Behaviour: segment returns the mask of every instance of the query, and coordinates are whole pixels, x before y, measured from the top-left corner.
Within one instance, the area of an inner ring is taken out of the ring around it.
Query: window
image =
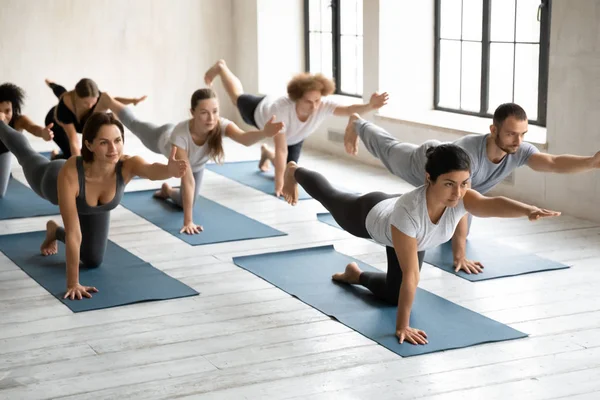
[[[306,70],[312,73],[321,73],[333,79],[336,85],[336,93],[345,95],[362,97],[363,83],[363,0],[305,0],[305,48]]]
[[[435,95],[434,104],[437,109],[487,117],[491,117],[496,107],[504,102],[515,102],[525,109],[531,123],[544,126],[546,122],[549,32],[551,0],[436,0],[435,47]]]

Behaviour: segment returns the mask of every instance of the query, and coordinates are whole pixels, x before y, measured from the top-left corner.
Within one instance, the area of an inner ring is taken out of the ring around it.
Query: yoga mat
[[[561,263],[550,260],[507,246],[496,243],[490,240],[478,239],[467,239],[466,254],[467,259],[481,262],[484,267],[483,272],[478,274],[469,274],[463,271],[454,272],[452,248],[450,241],[425,252],[424,261],[443,270],[473,282],[553,270],[566,269],[570,267]]]
[[[207,169],[221,175],[267,194],[274,196],[274,169],[272,166],[269,172],[263,172],[258,169],[258,160],[254,161],[230,162],[221,165],[212,163],[205,165]],[[301,186],[299,186],[299,200],[312,199]],[[283,195],[279,198],[284,200]]]
[[[24,218],[51,215],[56,215],[60,214],[59,208],[48,201],[40,197],[32,190],[27,186],[12,177],[11,176],[8,186],[6,194],[3,198],[0,198],[0,220],[19,218]]]
[[[169,200],[156,199],[152,197],[155,190],[146,191],[128,192],[124,194],[121,205],[157,226],[191,245],[198,245],[287,235],[287,234],[243,215],[206,198],[199,196],[194,207],[194,220],[196,224],[203,226],[204,231],[199,234],[191,235],[179,233],[183,225],[183,210]]]
[[[378,300],[366,289],[357,285],[351,285],[333,282],[331,278],[332,274],[343,271],[346,265],[353,261],[357,262],[363,271],[381,272],[370,266],[336,251],[332,245],[326,246],[232,258],[235,264],[251,272],[320,311],[398,354],[405,357],[471,346],[483,343],[502,341],[526,337],[526,334],[446,300],[425,290],[418,288],[411,312],[410,327],[423,329],[427,333],[429,343],[425,345],[399,344],[395,334],[397,307]]]
[[[111,241],[108,242],[103,262],[99,267],[91,269],[80,268],[80,284],[97,287],[98,293],[92,293],[92,298],[79,300],[70,300],[62,298],[66,292],[65,255],[65,246],[59,242],[58,254],[44,257],[38,251],[45,237],[45,231],[0,236],[0,251],[10,259],[32,278],[74,312],[88,311],[147,301],[163,300],[197,295],[198,292],[150,265]]]
[[[477,239],[468,239],[466,249],[467,259],[481,262],[484,266],[483,272],[478,274],[469,274],[463,271],[454,272],[451,240],[425,252],[424,262],[472,282],[482,281],[520,275],[545,271],[565,269],[570,267],[561,263],[550,260],[507,246],[499,244],[491,240]],[[341,229],[330,213],[318,213],[317,220],[337,228]]]

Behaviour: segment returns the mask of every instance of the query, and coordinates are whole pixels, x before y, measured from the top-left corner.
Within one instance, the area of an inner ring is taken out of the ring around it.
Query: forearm
[[[275,171],[275,181],[276,185],[283,185],[284,175],[286,166],[286,162],[288,154],[287,148],[283,149],[279,148],[275,148],[275,153],[274,165]]]
[[[398,304],[397,314],[396,329],[399,330],[403,329],[409,326],[410,320],[410,315],[418,283],[418,278],[408,276],[402,281],[400,289]]]
[[[70,234],[66,233],[66,269],[67,287],[71,287],[76,286],[79,282],[79,273],[80,255],[81,237],[75,234]]]
[[[155,163],[145,166],[145,177],[150,180],[156,181],[157,180],[165,180],[171,178],[172,174],[169,172],[168,165],[160,163]]]
[[[33,125],[25,129],[30,133],[34,135],[34,136],[42,138],[43,136],[43,132],[44,128],[38,125]]]
[[[125,105],[133,104],[136,102],[137,98],[132,98],[118,97],[114,97],[113,99],[120,103],[124,104]]]
[[[71,155],[79,156],[81,151],[78,136],[77,138],[77,133],[73,130],[68,130],[66,131],[69,142],[69,146],[71,151]]]
[[[195,189],[195,182],[192,176],[191,171],[188,171],[182,179],[181,184],[181,197],[182,205],[184,216],[184,226],[193,222],[193,209]]]
[[[584,172],[594,168],[593,165],[593,157],[582,156],[568,155],[561,155],[559,156],[555,156],[552,171],[559,173],[573,173]]]
[[[266,137],[265,132],[256,130],[254,131],[249,131],[239,135],[238,136],[236,141],[241,144],[245,146],[250,146],[258,142]]]
[[[466,258],[466,242],[468,231],[468,213],[461,218],[461,219],[455,230],[454,234],[452,238],[452,248],[454,260]]]
[[[485,208],[479,216],[484,217],[518,218],[517,217],[527,216],[533,211],[534,207],[506,197],[498,196],[486,200],[485,204]]]
[[[374,109],[371,105],[367,103],[368,104],[357,104],[349,106],[346,108],[348,116],[355,113],[360,114],[364,114],[369,112],[373,110]]]

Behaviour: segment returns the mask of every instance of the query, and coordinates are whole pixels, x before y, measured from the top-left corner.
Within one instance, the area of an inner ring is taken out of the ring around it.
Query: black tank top
[[[122,170],[122,163],[121,159],[116,165],[116,192],[114,198],[109,202],[105,204],[100,204],[96,206],[89,206],[86,200],[85,193],[85,175],[82,156],[76,158],[76,166],[78,175],[79,187],[79,194],[77,197],[76,202],[78,214],[83,215],[96,214],[109,211],[115,208],[119,205],[124,193],[125,185],[122,175],[121,168]]]

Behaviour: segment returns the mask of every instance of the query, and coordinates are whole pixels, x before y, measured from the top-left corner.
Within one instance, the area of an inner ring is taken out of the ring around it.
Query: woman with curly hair
[[[22,110],[25,94],[23,89],[11,83],[5,83],[0,86],[0,112],[6,116],[7,122],[10,127],[17,131],[21,131],[25,130],[36,136],[48,141],[53,140],[52,123],[45,127],[37,125],[28,117],[22,114]],[[0,198],[5,196],[9,181],[10,176],[11,156],[7,147],[0,141]]]
[[[335,85],[333,81],[321,74],[302,73],[294,76],[287,86],[287,95],[274,99],[268,96],[260,96],[244,93],[243,87],[240,81],[227,66],[224,60],[218,60],[205,74],[205,83],[210,86],[216,77],[220,76],[225,89],[234,105],[238,108],[242,118],[245,122],[258,128],[262,129],[267,121],[273,120],[284,123],[283,134],[274,137],[275,147],[274,151],[264,144],[261,148],[261,155],[259,163],[259,169],[266,172],[269,168],[269,163],[273,163],[275,170],[275,193],[278,198],[282,192],[286,163],[290,161],[298,162],[304,140],[315,131],[325,120],[329,115],[342,116],[349,116],[354,113],[367,112],[381,108],[387,101],[388,93],[373,93],[368,104],[357,104],[343,107],[327,97],[335,92]]]

